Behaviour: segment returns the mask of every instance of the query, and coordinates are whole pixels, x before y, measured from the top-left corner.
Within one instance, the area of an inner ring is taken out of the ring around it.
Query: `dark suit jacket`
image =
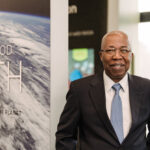
[[[129,75],[129,91],[130,103],[132,118],[132,124],[129,132],[127,136],[124,140],[122,144],[119,143],[118,139],[109,119],[106,110],[105,93],[104,88],[103,75],[98,74],[93,76],[92,76],[72,82],[70,89],[67,95],[67,102],[62,113],[58,126],[58,130],[56,134],[56,150],[75,150],[77,141],[77,131],[79,131],[80,150],[150,150],[150,138],[149,133],[146,138],[146,123],[150,128],[150,80],[135,76]]]

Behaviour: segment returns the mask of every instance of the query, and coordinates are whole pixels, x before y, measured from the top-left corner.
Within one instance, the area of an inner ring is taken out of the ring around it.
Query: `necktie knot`
[[[111,87],[118,93],[121,88],[121,85],[118,83],[115,84]]]

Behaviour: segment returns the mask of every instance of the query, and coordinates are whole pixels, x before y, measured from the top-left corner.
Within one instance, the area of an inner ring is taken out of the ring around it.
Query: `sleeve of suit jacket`
[[[71,84],[70,89],[66,96],[67,102],[61,115],[56,134],[56,150],[74,150],[76,149],[77,137],[77,132],[79,117],[79,113],[78,98],[79,98],[77,94],[76,88]]]

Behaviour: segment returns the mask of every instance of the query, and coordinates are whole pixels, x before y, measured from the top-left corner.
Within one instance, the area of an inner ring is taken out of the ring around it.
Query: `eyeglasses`
[[[109,48],[111,49],[101,50],[101,52],[105,52],[107,54],[111,56],[114,56],[116,54],[117,48]],[[128,54],[132,51],[127,48],[120,48],[119,50],[119,54],[122,56],[128,56]]]

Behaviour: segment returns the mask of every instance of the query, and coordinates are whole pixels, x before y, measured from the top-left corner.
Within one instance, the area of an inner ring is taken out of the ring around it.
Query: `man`
[[[77,134],[79,137],[80,150],[150,150],[150,138],[149,133],[146,137],[146,123],[149,128],[150,122],[150,80],[128,74],[127,72],[129,68],[131,60],[132,54],[129,43],[128,37],[124,32],[118,31],[113,31],[108,33],[103,37],[101,45],[101,50],[99,54],[104,68],[104,72],[99,74],[88,77],[72,82],[70,89],[67,95],[67,102],[64,109],[59,122],[58,126],[58,130],[56,134],[56,150],[75,150],[77,142]]]

